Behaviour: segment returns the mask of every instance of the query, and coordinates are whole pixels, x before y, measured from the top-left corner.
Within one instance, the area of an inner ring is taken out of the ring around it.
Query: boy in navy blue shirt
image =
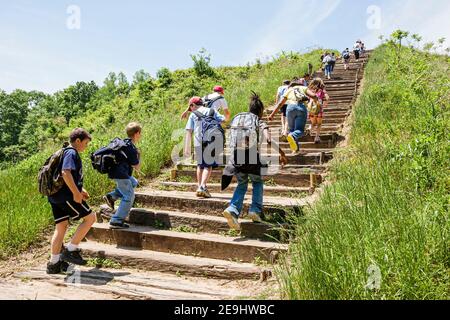
[[[115,203],[118,199],[122,199],[122,200],[117,211],[111,219],[110,223],[110,227],[114,229],[125,229],[129,228],[129,225],[125,223],[125,219],[127,218],[134,203],[135,197],[135,189],[138,185],[138,181],[132,176],[133,172],[133,169],[140,171],[140,155],[138,150],[135,145],[138,143],[141,137],[142,128],[140,124],[136,123],[130,123],[126,129],[128,139],[125,140],[127,146],[122,149],[127,159],[117,165],[109,174],[109,178],[115,180],[117,186],[115,190],[104,197],[104,199],[110,208],[114,211],[115,207],[114,208]]]
[[[79,244],[85,237],[94,223],[96,222],[96,217],[85,201],[89,198],[89,194],[83,187],[83,174],[82,161],[79,154],[85,151],[91,139],[89,133],[83,129],[78,128],[73,130],[70,136],[70,146],[65,150],[61,160],[61,173],[65,183],[63,187],[55,194],[47,198],[51,205],[56,226],[55,232],[51,244],[51,259],[47,266],[47,274],[57,274],[68,269],[68,263],[72,263],[78,265],[84,265],[87,263],[81,256],[81,252],[78,248]],[[84,220],[77,229],[70,243],[65,249],[63,246],[63,241],[71,219],[76,221],[82,219]]]

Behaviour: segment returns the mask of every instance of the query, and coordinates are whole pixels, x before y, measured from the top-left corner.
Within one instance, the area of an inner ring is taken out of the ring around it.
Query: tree
[[[160,87],[167,88],[172,84],[173,80],[172,74],[170,70],[167,68],[161,68],[157,73],[157,77]]]
[[[92,81],[88,83],[84,82],[77,82],[76,85],[70,87],[59,92],[55,94],[58,108],[58,114],[62,116],[66,119],[67,125],[72,118],[82,114],[89,110],[95,109],[95,104],[90,104],[91,100],[98,91],[99,89],[95,82]]]
[[[20,133],[26,121],[27,116],[30,109],[30,95],[26,92],[22,90],[16,90],[9,95],[2,91],[0,93],[0,161],[5,160],[5,148],[18,144]]]
[[[211,77],[215,76],[215,72],[214,70],[210,65],[211,59],[211,55],[205,50],[207,49],[202,48],[199,52],[199,53],[195,55],[191,55],[191,57],[194,63],[194,70],[198,77]]]

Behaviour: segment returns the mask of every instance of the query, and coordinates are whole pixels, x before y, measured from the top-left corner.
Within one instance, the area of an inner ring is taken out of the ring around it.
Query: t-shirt
[[[295,93],[295,90],[297,90],[304,94],[304,95],[308,95],[306,93],[308,89],[308,87],[300,86],[296,86],[287,90],[285,94],[284,93],[283,98],[287,98],[287,100],[286,104],[291,105],[296,105],[303,102],[299,102]]]
[[[218,112],[222,111],[223,110],[228,110],[228,104],[225,98],[221,97],[223,98],[219,99],[212,104],[211,109],[213,109]],[[209,100],[213,100],[218,98],[222,96],[218,93],[214,93],[209,95],[208,95],[203,98],[203,101]]]
[[[277,93],[278,101],[280,101],[283,95],[289,87],[290,86],[285,85],[278,87]]]
[[[194,146],[197,147],[201,147],[202,145],[202,128],[201,121],[193,112],[190,116],[186,126],[186,130],[192,130],[194,133]],[[214,110],[214,117],[217,121],[221,122],[225,121],[225,117],[217,112],[218,111]],[[211,109],[204,107],[200,107],[197,111],[206,116],[211,112]]]
[[[110,179],[115,179],[122,180],[128,179],[132,176],[133,172],[133,166],[140,164],[139,153],[136,147],[130,139],[125,139],[127,146],[121,149],[126,156],[126,160],[121,162],[111,170],[111,171],[108,175]]]
[[[326,90],[319,90],[316,94],[316,95],[320,101],[322,105],[323,102],[326,98],[327,93]]]
[[[328,55],[323,59],[323,63],[326,64],[328,64],[333,61],[332,57],[329,55]]]
[[[359,43],[355,43],[354,47],[354,51],[360,51],[361,49],[360,44]]]
[[[77,188],[81,193],[83,186],[83,174],[82,161],[78,153],[75,149],[69,149],[65,151],[61,160],[61,172],[64,170],[70,170]],[[64,185],[57,193],[52,196],[48,197],[49,202],[55,204],[59,204],[64,203],[67,201],[73,201],[73,194],[69,188],[65,183]]]

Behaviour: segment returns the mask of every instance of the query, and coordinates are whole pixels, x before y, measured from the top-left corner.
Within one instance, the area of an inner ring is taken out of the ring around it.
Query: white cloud
[[[340,0],[327,0],[321,1],[319,5],[316,1],[300,0],[285,0],[279,10],[273,18],[261,32],[261,38],[256,40],[256,44],[244,55],[245,62],[253,60],[258,57],[263,57],[273,55],[283,50],[291,50],[297,48],[302,47],[302,43],[306,44],[306,40],[313,35],[314,30],[334,12],[342,1]]]
[[[378,38],[381,35],[388,36],[397,29],[401,29],[413,33],[417,33],[423,37],[425,41],[434,41],[443,37],[450,41],[450,1],[446,0],[432,0],[425,2],[421,0],[410,0],[408,1],[386,1],[381,5],[382,25],[380,30],[369,31],[366,35],[362,36],[365,40],[368,47],[376,47],[380,42]]]

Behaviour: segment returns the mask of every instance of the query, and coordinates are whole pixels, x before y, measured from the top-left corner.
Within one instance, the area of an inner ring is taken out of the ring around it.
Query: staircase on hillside
[[[225,194],[220,192],[221,169],[214,172],[209,186],[213,199],[199,199],[195,197],[196,183],[196,165],[190,165],[174,168],[165,180],[148,186],[138,191],[135,204],[137,208],[133,210],[129,218],[132,228],[128,230],[110,230],[107,223],[97,223],[87,237],[88,241],[82,245],[83,250],[93,256],[101,256],[118,261],[125,266],[149,270],[193,276],[221,279],[266,279],[270,272],[270,262],[274,261],[280,252],[287,252],[288,244],[273,240],[280,237],[279,226],[286,226],[283,219],[287,210],[301,214],[301,208],[309,203],[311,192],[320,185],[327,170],[327,164],[333,157],[333,151],[341,139],[340,133],[356,99],[367,57],[357,62],[353,61],[350,65],[350,70],[345,72],[341,61],[337,63],[332,80],[324,80],[331,100],[325,115],[321,138],[322,144],[314,145],[312,137],[307,136],[302,139],[302,148],[308,153],[289,157],[289,165],[274,175],[266,178],[264,203],[266,216],[273,223],[255,224],[250,221],[243,221],[241,235],[230,233],[226,220],[222,216],[223,210],[228,206],[235,185],[231,186]],[[269,124],[273,137],[279,135],[281,127],[280,114]],[[251,186],[246,199],[246,210],[251,200]],[[289,154],[289,147],[287,143],[281,143],[281,147]],[[322,76],[321,71],[315,76]]]

